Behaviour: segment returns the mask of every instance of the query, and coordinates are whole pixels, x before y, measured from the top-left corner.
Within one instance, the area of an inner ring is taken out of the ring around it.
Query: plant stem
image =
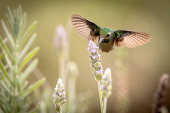
[[[102,97],[101,90],[100,81],[98,81],[98,84],[99,96],[100,101],[101,113],[103,113],[103,106]]]
[[[58,63],[59,61],[58,65],[59,71],[58,69],[59,73],[59,78],[61,78],[64,84],[66,83],[65,76],[65,60],[63,54],[64,53],[60,53],[58,57]],[[65,85],[65,87],[66,87],[66,86]]]
[[[106,113],[107,105],[107,98],[104,98],[104,109],[103,113]]]
[[[76,80],[73,78],[69,78],[68,81],[68,89],[67,102],[67,111],[71,111],[69,112],[74,113],[75,111],[75,106],[76,108],[75,103],[76,97],[75,88],[75,84]]]
[[[17,89],[17,86],[16,88],[17,84],[16,78],[17,74],[16,76],[18,68],[18,66],[17,57],[18,59],[18,53],[17,49],[18,51],[16,44],[15,45],[14,51],[13,55],[15,59],[13,60],[15,60],[14,65],[13,79],[14,83],[13,96],[13,111],[12,109],[13,113],[15,112],[15,108],[17,108],[14,106],[17,106],[16,101],[16,95],[17,91],[16,93]]]

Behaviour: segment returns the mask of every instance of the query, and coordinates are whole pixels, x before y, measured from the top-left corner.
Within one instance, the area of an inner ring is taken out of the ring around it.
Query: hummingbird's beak
[[[102,41],[104,38],[102,37],[100,37],[100,39],[97,45],[97,48],[98,46]]]

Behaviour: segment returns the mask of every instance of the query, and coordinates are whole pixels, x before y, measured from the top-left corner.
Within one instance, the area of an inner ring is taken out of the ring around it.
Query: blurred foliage
[[[154,95],[154,98],[152,108],[152,113],[157,113],[168,112],[168,109],[167,111],[166,107],[163,106],[163,103],[165,99],[167,90],[169,87],[169,75],[164,73],[161,77],[159,82],[157,90]]]
[[[115,56],[116,54],[115,61],[115,68],[116,66],[115,74],[117,78],[116,86],[115,97],[116,102],[115,100],[116,105],[113,106],[116,112],[117,113],[124,113],[128,112],[128,111],[130,107],[130,103],[129,90],[129,86],[127,78],[128,74],[128,68],[127,70],[128,65],[126,63],[125,58],[126,58],[128,53],[127,52],[124,48],[119,49],[115,50]]]
[[[65,89],[66,97],[66,103],[68,103],[64,105],[62,109],[63,112],[76,113],[85,113],[88,107],[88,103],[89,104],[87,99],[91,99],[90,98],[90,95],[89,98],[86,97],[87,93],[82,93],[85,94],[81,96],[77,95],[82,98],[81,99],[77,99],[76,90],[76,81],[79,75],[78,67],[76,63],[74,61],[70,61],[69,58],[69,41],[71,37],[69,36],[70,34],[69,30],[70,32],[71,30],[70,23],[68,22],[66,26],[66,30],[62,25],[59,25],[56,27],[54,39],[53,41],[54,47],[55,52],[58,59],[58,66],[59,70],[58,74],[60,79],[61,77],[63,81],[64,80]],[[84,95],[85,97],[83,97]],[[87,100],[84,100],[85,99]],[[83,107],[80,107],[81,106]]]
[[[28,85],[28,83],[27,78],[36,66],[38,62],[38,59],[34,59],[30,64],[29,66],[26,66],[28,63],[38,51],[39,47],[34,48],[34,49],[27,54],[26,52],[27,52],[36,36],[35,32],[28,40],[29,33],[30,34],[31,33],[36,24],[36,21],[32,23],[28,29],[24,33],[23,30],[24,29],[26,22],[26,13],[22,13],[22,10],[20,5],[18,8],[13,10],[13,14],[10,8],[8,6],[8,12],[6,15],[6,24],[2,19],[1,21],[4,31],[6,34],[5,38],[3,40],[0,36],[1,51],[0,72],[0,85],[1,89],[0,96],[1,100],[0,101],[0,112],[6,113],[27,112],[32,112],[36,111],[39,104],[37,104],[35,108],[31,107],[32,103],[32,99],[29,95],[32,91],[44,83],[45,79],[46,78],[43,78],[34,83],[30,85]]]
[[[141,0],[131,0],[93,1],[82,1],[72,0],[68,1],[54,0],[22,0],[0,0],[0,19],[5,18],[6,7],[9,5],[13,8],[15,8],[20,4],[27,13],[28,15],[28,19],[26,27],[30,24],[36,19],[38,22],[36,29],[35,29],[38,35],[31,48],[32,50],[35,45],[39,45],[41,49],[36,55],[39,59],[38,67],[46,77],[48,82],[54,88],[59,75],[55,73],[59,71],[58,63],[58,59],[55,54],[52,42],[55,29],[58,23],[63,24],[67,22],[70,15],[74,14],[78,14],[94,22],[98,25],[102,27],[108,27],[112,29],[122,29],[140,31],[148,33],[152,36],[152,40],[145,45],[138,47],[134,49],[126,49],[128,56],[124,59],[128,65],[128,74],[127,78],[129,85],[129,96],[134,98],[130,99],[131,106],[129,112],[132,113],[144,113],[151,112],[151,106],[153,99],[153,95],[157,87],[157,83],[162,73],[170,73],[169,66],[170,68],[170,51],[169,53],[170,48],[169,44],[170,40],[169,36],[170,24],[170,1],[168,0]],[[99,104],[98,96],[95,81],[92,76],[91,71],[89,67],[89,62],[88,53],[86,49],[89,42],[81,37],[73,30],[70,36],[72,37],[69,42],[70,46],[70,56],[69,58],[77,63],[79,70],[79,76],[76,81],[76,95],[84,91],[93,91],[95,95],[94,96],[91,101],[92,106],[90,106],[89,110],[95,112],[100,111]],[[102,56],[102,63],[103,67],[110,67],[112,71],[113,83],[113,92],[115,92],[116,88],[116,78],[114,70],[117,70],[114,64],[116,55],[113,51],[107,54],[100,52]],[[114,93],[113,93],[108,101],[108,112],[113,112],[114,110],[112,105],[114,105]],[[170,96],[168,90],[167,95],[165,102],[165,106],[170,110]],[[2,26],[0,28],[0,34],[4,35],[5,33]],[[36,79],[32,76],[28,76],[30,80],[33,81]],[[120,49],[115,47],[114,49]]]

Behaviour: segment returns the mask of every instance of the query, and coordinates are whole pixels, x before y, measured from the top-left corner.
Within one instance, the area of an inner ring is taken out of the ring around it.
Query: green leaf
[[[9,68],[9,65],[7,64],[3,66],[4,70],[8,70],[6,69]],[[2,71],[3,70],[0,70],[0,74],[3,74]]]
[[[38,59],[34,59],[29,65],[22,75],[20,76],[20,80],[23,81],[28,77],[28,76],[34,69],[37,65],[38,63]]]
[[[3,93],[5,92],[1,90],[0,96],[2,101],[3,100],[6,104],[8,104],[9,107],[9,96],[11,96],[11,94],[7,93],[9,94],[5,93]]]
[[[12,37],[15,37],[13,35],[13,31],[12,22],[8,14],[6,14],[6,19],[7,25],[9,32],[11,32]]]
[[[0,67],[5,76],[12,85],[14,86],[14,85],[9,77],[6,72],[1,62],[0,63]]]
[[[32,103],[30,97],[26,97],[24,103],[23,101],[23,106],[22,110],[23,108],[25,112],[27,111],[28,113],[28,110],[30,107]]]
[[[27,80],[23,82],[21,88],[21,90],[24,90],[28,85],[28,81]]]
[[[5,59],[7,63],[8,67],[10,67],[11,70],[13,67],[11,62],[7,54],[5,55]]]
[[[37,113],[37,111],[40,107],[41,103],[40,105],[40,102],[39,102],[36,107],[29,111],[27,112],[30,113]]]
[[[37,23],[37,21],[34,21],[29,27],[27,30],[24,34],[22,38],[21,39],[20,45],[19,48],[20,50],[21,48],[26,41],[26,39],[27,39],[29,34],[30,34]]]
[[[40,47],[37,47],[35,48],[25,56],[23,60],[22,60],[18,69],[17,75],[20,71],[21,71],[31,58],[38,52],[39,48]]]
[[[13,17],[12,12],[9,6],[7,6],[7,8],[11,21],[14,22],[14,18]]]
[[[8,87],[6,83],[3,82],[5,81],[1,81],[1,85],[3,88],[4,89],[10,94],[12,94],[12,93]]]
[[[0,54],[0,59],[2,59],[4,57],[5,53],[4,52]]]
[[[19,23],[18,25],[20,25],[21,20],[22,16],[22,9],[20,5],[19,5],[17,9],[17,13],[16,11],[17,15],[17,19]]]
[[[6,111],[4,107],[0,104],[0,107],[3,112],[6,113]]]
[[[0,39],[0,43],[3,48],[3,50],[7,53],[9,58],[13,61],[13,60],[12,56],[10,52],[6,46],[3,42],[1,36]]]
[[[17,37],[17,41],[19,39],[20,33],[20,27],[22,15],[22,9],[20,5],[17,9],[17,13],[16,11],[17,15],[17,22],[18,28]]]
[[[31,93],[34,89],[38,87],[44,83],[46,79],[44,78],[46,77],[43,78],[31,85],[24,91],[18,96],[24,96],[24,97]]]
[[[5,76],[3,75],[4,76],[0,76],[0,82],[3,78],[4,79]]]
[[[1,21],[3,28],[4,29],[7,36],[13,48],[15,44],[14,45],[14,41],[13,38],[12,38],[10,33],[4,21],[2,19]]]
[[[36,33],[34,33],[31,38],[30,38],[28,42],[22,51],[19,56],[19,60],[23,59],[22,58],[25,54],[33,42],[36,37]]]
[[[0,99],[0,104],[2,104],[6,106],[10,106],[8,105],[4,102],[1,100]]]
[[[19,25],[17,18],[17,14],[15,13],[17,13],[15,9],[13,10],[14,20],[13,26],[14,30],[14,39],[16,43],[18,29],[18,23]]]
[[[18,42],[21,38],[21,36],[23,32],[26,22],[27,17],[26,13],[24,13],[21,19],[19,30],[18,35],[19,33],[18,40]]]

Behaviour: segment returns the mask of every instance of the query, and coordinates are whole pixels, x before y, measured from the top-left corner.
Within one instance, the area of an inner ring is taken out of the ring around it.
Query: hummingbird
[[[101,52],[107,52],[107,53],[114,49],[113,48],[114,45],[118,47],[121,47],[134,48],[138,46],[142,45],[150,41],[151,37],[149,34],[143,32],[139,32],[128,30],[112,30],[108,28],[105,27],[103,28],[100,27],[93,22],[79,15],[75,14],[74,13],[71,17],[71,21],[77,32],[84,38],[90,41],[91,40],[94,42],[98,37],[98,42],[97,46],[99,46],[99,49],[103,51]]]

